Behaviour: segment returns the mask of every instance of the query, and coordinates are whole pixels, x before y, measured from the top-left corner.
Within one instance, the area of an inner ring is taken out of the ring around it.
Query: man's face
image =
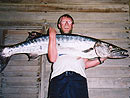
[[[61,20],[60,24],[58,24],[59,28],[61,29],[64,34],[68,34],[69,33],[72,31],[73,26],[71,18],[66,17],[62,17]]]

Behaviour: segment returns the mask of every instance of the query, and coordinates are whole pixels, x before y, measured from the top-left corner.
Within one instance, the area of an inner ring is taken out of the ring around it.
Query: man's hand
[[[49,37],[55,37],[56,35],[56,30],[54,28],[50,27],[49,30]]]

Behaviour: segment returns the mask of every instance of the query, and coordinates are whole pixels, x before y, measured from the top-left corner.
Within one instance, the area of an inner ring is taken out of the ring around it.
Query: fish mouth
[[[119,51],[113,50],[112,53],[111,58],[120,58],[118,59],[123,58],[127,58],[129,55],[127,50],[123,49],[124,50],[117,50]]]

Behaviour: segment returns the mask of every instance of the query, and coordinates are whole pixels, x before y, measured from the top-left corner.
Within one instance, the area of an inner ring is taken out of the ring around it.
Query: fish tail
[[[5,57],[2,52],[3,52],[3,51],[5,47],[4,46],[0,46],[0,73],[4,70],[8,63],[10,59],[10,57]]]

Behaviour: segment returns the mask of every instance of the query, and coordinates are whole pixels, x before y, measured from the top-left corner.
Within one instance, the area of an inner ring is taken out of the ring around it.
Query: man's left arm
[[[94,67],[98,65],[103,63],[107,58],[97,58],[93,60],[87,59],[84,58],[85,66],[86,70],[88,68]]]

